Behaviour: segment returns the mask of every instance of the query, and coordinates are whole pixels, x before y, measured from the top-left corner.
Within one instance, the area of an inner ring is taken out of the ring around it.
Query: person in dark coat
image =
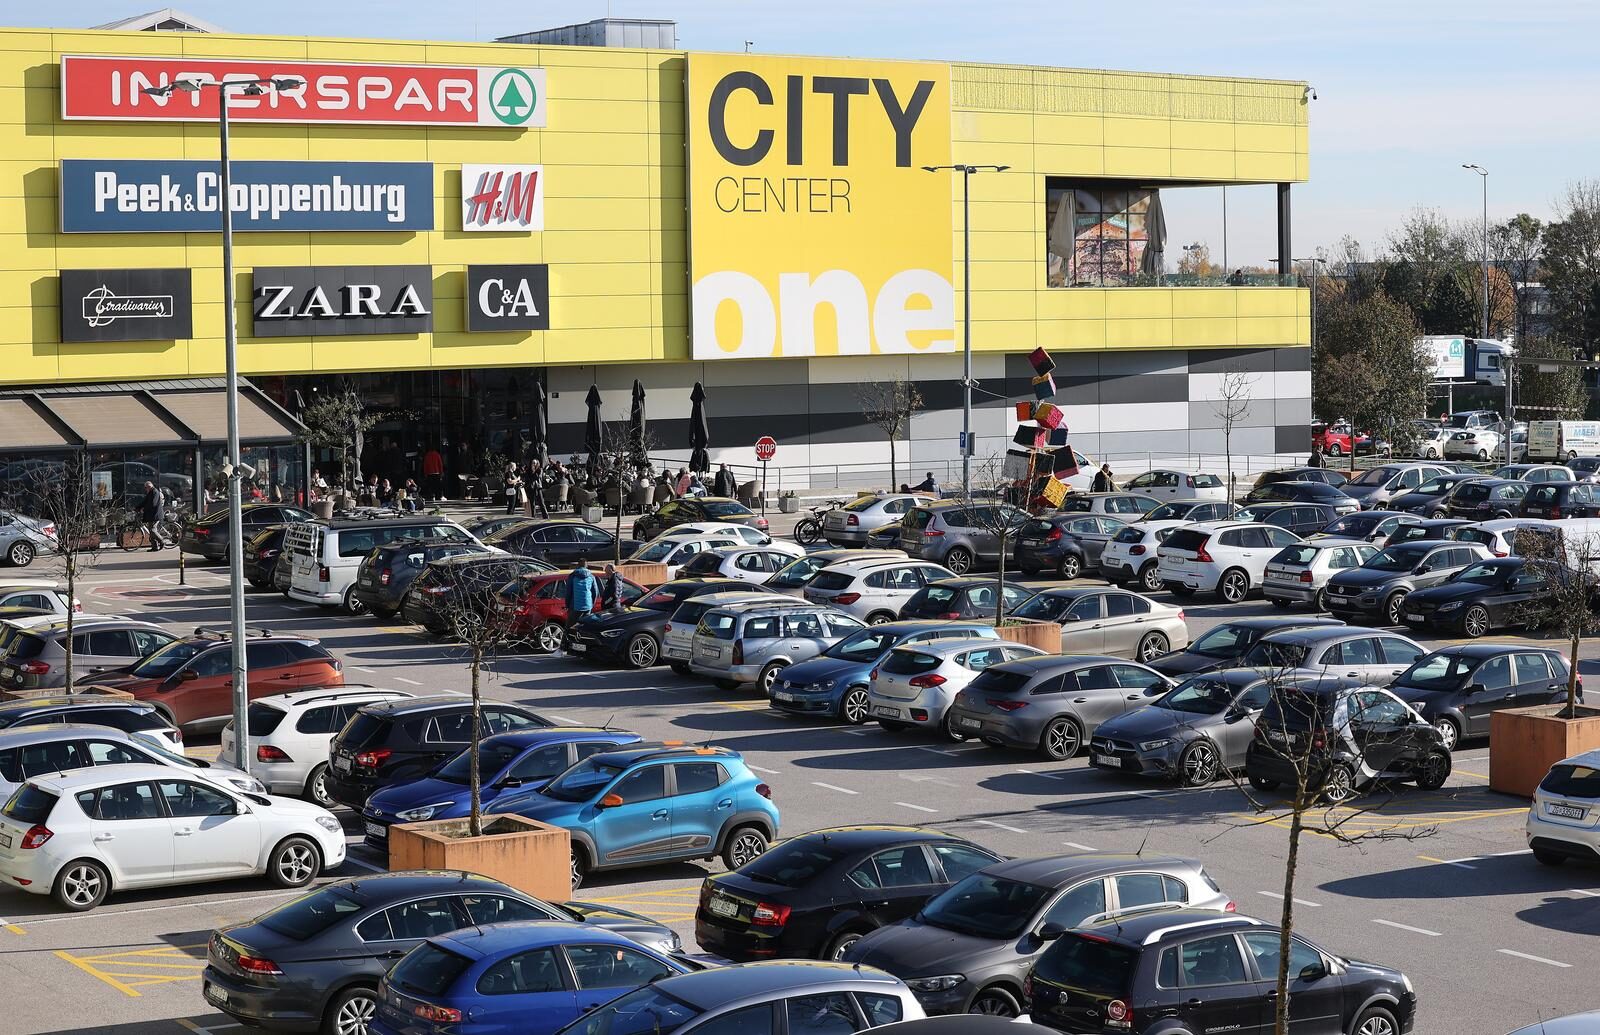
[[[1112,492],[1117,490],[1109,464],[1102,464],[1094,477],[1091,488],[1091,492]]]
[[[722,463],[714,478],[714,494],[719,497],[732,498],[736,496],[737,489],[736,480],[726,463]]]
[[[165,498],[152,482],[147,480],[144,486],[145,491],[140,506],[141,518],[150,543],[150,552],[158,552],[163,546],[158,526],[164,516]]]
[[[614,564],[608,563],[605,567],[604,576],[600,581],[600,609],[604,611],[620,610],[621,606],[620,592],[621,588],[621,575],[617,572]]]
[[[1325,465],[1323,450],[1320,442],[1313,442],[1308,462],[1308,466],[1314,468],[1323,468]]]

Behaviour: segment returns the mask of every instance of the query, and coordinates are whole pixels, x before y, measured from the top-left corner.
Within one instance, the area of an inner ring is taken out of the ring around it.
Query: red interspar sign
[[[239,87],[228,90],[230,120],[252,122],[478,126],[516,129],[545,126],[545,74],[538,68],[191,59],[103,56],[62,56],[61,63],[62,118],[72,120],[215,121],[218,117],[219,89],[211,88],[152,97],[143,91],[184,79],[210,83],[232,80],[295,79],[303,85],[247,97]]]
[[[774,458],[777,450],[777,444],[771,436],[763,436],[755,443],[755,450],[758,461],[767,462]]]

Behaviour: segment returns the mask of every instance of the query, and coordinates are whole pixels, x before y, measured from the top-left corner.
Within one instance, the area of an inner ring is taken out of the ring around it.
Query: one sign
[[[189,339],[193,336],[191,269],[159,269],[60,270],[61,342],[103,342]]]
[[[755,443],[755,449],[757,460],[764,463],[771,461],[775,456],[777,448],[777,442],[770,436],[763,436]]]
[[[142,91],[181,80],[208,82],[272,78],[298,80],[301,86],[247,97],[238,88],[228,91],[230,121],[251,122],[471,126],[519,129],[546,125],[545,72],[537,68],[153,57],[73,55],[61,58],[62,118],[69,120],[217,121],[219,114],[219,89],[209,88],[151,97]]]
[[[362,162],[235,161],[231,163],[231,206],[235,231],[422,231],[434,229],[432,163]],[[61,222],[62,232],[220,232],[220,164],[201,160],[62,159],[60,175]]]
[[[470,265],[467,269],[467,331],[472,332],[487,331],[540,330],[549,329],[549,304],[548,265]]]
[[[950,163],[949,67],[942,64],[697,53],[689,57],[687,95],[693,359],[711,359],[947,352],[954,350],[954,294],[950,278],[952,247],[952,174],[922,169]]]
[[[255,337],[314,337],[323,336],[420,333],[432,331],[433,289],[429,265],[401,265],[397,266],[304,267],[256,268],[253,272],[253,333]]]
[[[462,165],[462,230],[467,231],[540,231],[544,228],[543,205],[545,184],[541,165]]]
[[[1419,343],[1432,357],[1434,364],[1434,380],[1463,380],[1466,376],[1466,340],[1461,337],[1435,335],[1418,338]]]

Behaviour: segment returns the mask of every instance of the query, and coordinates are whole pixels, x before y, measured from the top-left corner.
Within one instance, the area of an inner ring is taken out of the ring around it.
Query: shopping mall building
[[[887,444],[862,413],[861,386],[901,377],[917,383],[924,404],[899,447],[900,471],[944,470],[959,454],[964,284],[970,274],[977,456],[1003,454],[1015,425],[1014,400],[1034,398],[1028,352],[1047,348],[1073,445],[1092,458],[1221,452],[1218,383],[1230,368],[1251,374],[1251,408],[1232,433],[1234,453],[1294,453],[1307,447],[1309,298],[1289,274],[1291,185],[1308,179],[1306,85],[1289,82],[964,63],[813,58],[549,42],[650,37],[676,47],[671,23],[606,23],[488,43],[332,39],[178,31],[0,29],[0,461],[88,447],[102,467],[157,471],[182,483],[213,478],[221,454],[224,329],[216,90],[146,92],[179,79],[280,78],[288,88],[230,92],[235,308],[246,439],[273,479],[297,484],[305,471],[293,417],[320,393],[354,388],[388,419],[367,435],[368,470],[401,477],[431,445],[463,469],[525,440],[535,381],[548,388],[552,447],[562,455],[582,449],[587,389],[598,385],[606,421],[625,421],[635,378],[646,388],[653,453],[686,456],[690,387],[705,384],[713,458],[751,466],[755,439],[773,435],[786,481],[886,481]],[[1168,225],[1161,199],[1185,188],[1268,184],[1264,218],[1277,220],[1277,271],[1232,282],[1174,274],[1186,228]],[[971,175],[966,209],[961,174],[926,166],[1005,165]]]

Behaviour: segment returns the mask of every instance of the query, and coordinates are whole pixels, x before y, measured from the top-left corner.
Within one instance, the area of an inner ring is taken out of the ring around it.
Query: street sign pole
[[[767,492],[767,471],[769,466],[767,461],[762,461],[762,489],[761,493],[762,507],[761,511],[763,516],[765,516],[765,504]]]
[[[767,474],[769,462],[775,457],[777,446],[775,439],[768,435],[762,435],[755,444],[756,459],[762,464],[761,491],[761,501],[762,515],[765,516],[765,512],[767,489]]]

